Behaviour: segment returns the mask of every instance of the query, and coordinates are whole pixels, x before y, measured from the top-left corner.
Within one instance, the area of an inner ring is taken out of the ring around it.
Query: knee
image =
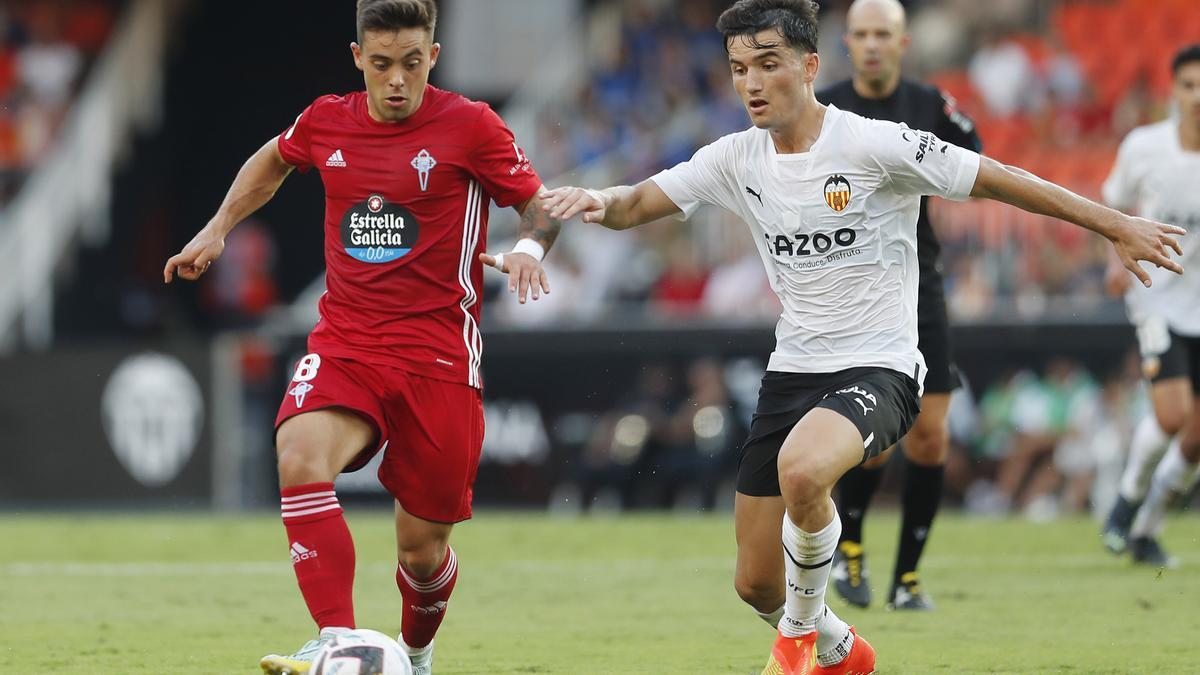
[[[944,424],[919,424],[913,427],[905,438],[904,444],[905,456],[914,463],[927,466],[940,465],[945,463],[948,446],[949,434]]]
[[[281,487],[289,487],[319,482],[330,482],[336,477],[337,471],[329,467],[327,459],[315,444],[294,434],[281,432],[277,440],[277,465]]]
[[[438,540],[413,544],[400,545],[399,550],[399,563],[415,577],[419,579],[428,579],[438,572],[448,553],[448,545],[443,541]]]
[[[1180,433],[1187,424],[1192,411],[1189,404],[1181,403],[1176,405],[1161,405],[1156,408],[1155,415],[1161,430],[1168,436],[1174,436]]]
[[[801,456],[786,460],[781,457],[779,468],[779,479],[781,491],[788,503],[812,503],[827,499],[831,490],[833,481],[825,479],[822,467],[814,457]]]
[[[736,575],[734,582],[735,591],[741,599],[757,611],[763,613],[770,613],[779,608],[784,602],[784,594],[779,579],[754,578],[748,575]]]

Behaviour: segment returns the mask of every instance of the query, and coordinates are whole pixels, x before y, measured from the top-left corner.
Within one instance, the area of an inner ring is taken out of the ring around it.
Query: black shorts
[[[1186,377],[1190,379],[1194,394],[1200,395],[1200,336],[1184,336],[1168,330],[1169,344],[1165,351],[1156,354],[1147,352],[1143,348],[1143,372],[1152,383],[1179,377]]]
[[[853,422],[864,439],[863,461],[877,455],[897,442],[907,433],[919,411],[919,387],[914,379],[891,369],[875,367],[849,369],[833,373],[789,373],[770,371],[763,376],[757,408],[753,416],[749,435],[740,452],[736,491],[751,496],[777,496],[781,494],[778,476],[777,459],[781,446],[795,424],[810,411],[818,407],[830,409]]]
[[[958,369],[954,361],[949,331],[949,321],[940,276],[936,284],[922,284],[918,293],[918,347],[924,358],[927,366],[927,372],[924,382],[924,392],[928,394],[948,394],[961,385]]]

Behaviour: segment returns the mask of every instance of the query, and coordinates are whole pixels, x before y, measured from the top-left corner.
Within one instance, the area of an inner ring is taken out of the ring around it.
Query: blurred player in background
[[[917,223],[917,255],[919,271],[917,312],[918,346],[927,366],[920,412],[902,444],[905,467],[901,496],[902,518],[899,546],[887,603],[893,609],[929,610],[934,606],[919,584],[917,567],[941,500],[944,468],[950,440],[946,421],[950,394],[959,384],[957,370],[953,361],[939,253],[941,248],[928,217],[927,198],[922,196]],[[897,0],[856,0],[848,10],[846,42],[854,71],[853,77],[817,93],[817,100],[869,118],[903,123],[913,129],[931,130],[941,140],[979,153],[981,144],[973,124],[937,88],[901,78],[901,62],[911,39],[907,31],[905,10]],[[842,532],[832,572],[835,590],[848,602],[864,608],[870,604],[871,593],[862,536],[863,520],[883,475],[890,450],[850,471],[838,482],[838,508],[842,521]]]
[[[1145,377],[1150,380],[1153,412],[1138,423],[1118,496],[1103,530],[1104,545],[1115,554],[1128,550],[1134,561],[1163,567],[1174,563],[1159,544],[1166,506],[1174,496],[1189,492],[1200,474],[1200,361],[1200,277],[1192,274],[1178,278],[1162,270],[1152,270],[1153,288],[1137,288],[1116,261],[1108,269],[1107,280],[1110,292],[1124,293],[1130,319],[1136,326]],[[1122,143],[1115,165],[1103,189],[1105,200],[1113,207],[1186,228],[1189,234],[1183,239],[1183,263],[1200,262],[1200,43],[1181,50],[1170,63],[1173,75],[1172,101],[1177,113],[1176,117],[1133,130]]]
[[[818,103],[812,86],[819,69],[817,6],[810,0],[740,0],[719,17],[735,87],[754,125],[701,148],[692,159],[636,185],[596,190],[568,187],[548,191],[545,204],[553,218],[581,217],[612,229],[626,229],[671,215],[689,217],[703,204],[719,206],[741,217],[750,227],[772,285],[784,306],[749,437],[742,449],[735,501],[735,525],[738,550],[734,585],[741,597],[779,630],[765,673],[841,674],[874,672],[875,650],[825,605],[825,592],[842,525],[830,494],[841,475],[894,444],[907,432],[917,414],[925,365],[917,346],[917,224],[921,195],[992,198],[1087,227],[1111,239],[1126,266],[1148,280],[1135,261],[1144,259],[1181,272],[1166,254],[1178,229],[1121,214],[1030,175],[941,140],[929,132],[866,118]]]
[[[533,204],[543,186],[505,124],[488,106],[427,85],[441,48],[433,39],[437,13],[433,0],[358,0],[357,41],[350,44],[355,65],[363,71],[367,91],[316,99],[283,134],[267,142],[241,169],[215,217],[165,268],[164,276],[197,280],[222,253],[224,238],[233,227],[267,202],[294,168],[319,170],[326,190],[325,249],[327,293],[320,299],[320,319],[307,340],[309,353],[299,362],[278,414],[276,436],[283,521],[300,589],[320,634],[291,656],[268,655],[260,664],[267,673],[303,673],[326,640],[355,626],[352,599],[356,552],[332,483],[339,472],[360,469],[376,452],[385,452],[378,477],[394,498],[399,562],[395,578],[404,601],[401,639],[418,673],[431,673],[433,640],[457,577],[457,559],[448,544],[453,524],[471,517],[472,489],[484,434],[480,374],[481,340],[479,328],[482,260],[506,272],[521,301],[550,290],[540,260],[557,235],[560,225]],[[489,203],[492,199],[521,213],[520,240],[512,253],[493,257],[484,253]]]

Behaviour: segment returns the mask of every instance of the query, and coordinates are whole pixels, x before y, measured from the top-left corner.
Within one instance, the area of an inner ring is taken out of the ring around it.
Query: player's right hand
[[[183,248],[181,252],[171,257],[167,262],[164,269],[164,282],[170,284],[176,274],[185,280],[194,281],[207,271],[212,262],[219,258],[224,249],[224,238],[211,231],[209,227],[205,227]]]
[[[582,214],[582,221],[588,223],[602,223],[606,215],[608,205],[603,192],[578,187],[566,186],[549,190],[541,194],[542,207],[553,218],[561,221],[565,221],[577,215]]]

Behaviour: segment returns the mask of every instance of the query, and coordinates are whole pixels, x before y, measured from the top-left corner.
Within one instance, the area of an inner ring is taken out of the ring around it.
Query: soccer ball
[[[357,629],[338,636],[324,647],[314,660],[309,675],[413,675],[412,666],[404,650],[395,640],[377,631],[366,629]]]

